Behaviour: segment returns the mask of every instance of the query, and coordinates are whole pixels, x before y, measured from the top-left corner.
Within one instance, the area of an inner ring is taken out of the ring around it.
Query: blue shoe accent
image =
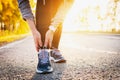
[[[36,72],[39,73],[48,73],[53,72],[53,68],[51,66],[49,59],[49,53],[47,49],[41,49],[38,54],[38,63]]]

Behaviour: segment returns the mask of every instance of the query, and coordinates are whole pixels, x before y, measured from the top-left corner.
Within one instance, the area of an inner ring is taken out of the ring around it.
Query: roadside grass
[[[7,35],[0,36],[0,46],[4,45],[11,42],[22,39],[32,34],[30,33],[19,34],[15,34],[11,33],[9,34],[5,34]]]
[[[21,33],[15,34],[17,33],[13,33],[9,32],[11,33],[7,32],[0,32],[0,46],[2,46],[8,43],[13,42],[17,40],[23,39],[24,38],[32,34],[30,33],[32,32],[25,33]],[[86,34],[105,34],[103,35],[108,34],[119,34],[120,36],[120,32],[95,32],[81,31],[77,31],[75,32],[62,32],[65,33],[73,33]]]

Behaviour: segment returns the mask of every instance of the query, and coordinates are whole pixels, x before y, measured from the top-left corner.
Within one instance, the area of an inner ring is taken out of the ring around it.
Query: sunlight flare
[[[114,5],[113,4],[109,4],[109,1],[111,0],[75,0],[72,7],[68,13],[64,21],[63,25],[64,27],[63,26],[63,31],[109,31],[113,29],[114,29],[118,30],[120,27],[120,25],[117,24],[117,26],[113,20],[113,18],[111,18],[111,15],[115,15],[111,13],[109,13],[110,9],[109,11],[109,6],[113,6],[114,8]]]

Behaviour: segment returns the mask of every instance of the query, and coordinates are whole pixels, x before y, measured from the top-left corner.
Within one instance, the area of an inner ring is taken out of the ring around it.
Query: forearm
[[[29,2],[29,0],[18,0],[20,10],[22,14],[23,19],[26,20],[26,21],[28,24],[30,28],[33,35],[34,40],[36,49],[38,52],[41,46],[42,48],[42,42],[40,33],[37,31],[34,19],[34,16],[33,16]]]
[[[35,45],[37,52],[41,49],[39,48],[43,46],[42,45],[41,34],[37,31],[34,21],[30,19],[26,19],[27,22],[30,28],[34,39]]]
[[[31,9],[29,2],[29,0],[18,0],[19,7],[22,14],[23,19],[26,20],[30,28],[32,33],[34,34],[37,30],[36,29],[33,15]]]
[[[31,30],[32,34],[35,34],[37,30],[36,27],[35,22],[34,21],[30,19],[26,19],[27,22]]]

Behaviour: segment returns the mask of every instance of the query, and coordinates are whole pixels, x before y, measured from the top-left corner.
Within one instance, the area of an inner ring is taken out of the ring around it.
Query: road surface
[[[54,72],[49,74],[36,74],[35,69],[36,71],[37,61],[37,53],[35,50],[34,43],[31,35],[21,40],[8,44],[4,46],[0,47],[0,80],[120,80],[120,35],[110,34],[89,34],[67,33],[63,33],[62,36],[60,44],[60,48],[62,52],[64,57],[67,59],[67,63],[57,64],[59,63],[53,63],[52,61],[52,65],[54,69]]]

